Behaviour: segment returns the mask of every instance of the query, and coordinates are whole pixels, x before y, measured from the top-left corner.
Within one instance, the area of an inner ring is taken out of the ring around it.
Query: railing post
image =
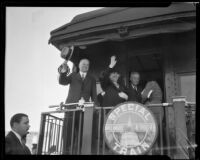
[[[174,155],[176,150],[174,149],[176,136],[175,133],[175,115],[173,105],[169,107],[166,107],[165,109],[165,113],[166,129],[166,140],[167,144],[166,145],[168,146],[167,153],[169,157],[170,155],[170,158],[174,159]]]
[[[90,106],[92,107],[85,107],[84,116],[83,124],[83,128],[82,143],[81,154],[87,155],[91,154],[92,137],[92,130],[93,114],[93,107],[95,106]]]
[[[44,137],[45,123],[46,118],[46,114],[41,114],[41,119],[40,124],[41,122],[40,127],[39,136],[38,140],[37,149],[37,153],[38,155],[42,154],[43,143]]]
[[[177,147],[176,153],[174,158],[177,159],[188,159],[189,157],[187,146],[188,146],[187,141],[188,138],[187,137],[186,119],[185,114],[185,97],[181,97],[183,96],[179,97],[173,97],[173,105],[175,116],[175,123],[176,141],[176,147]],[[180,149],[177,148],[179,148],[180,146]]]

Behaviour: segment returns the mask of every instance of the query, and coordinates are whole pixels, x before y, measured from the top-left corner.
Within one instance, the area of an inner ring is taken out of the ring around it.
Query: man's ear
[[[19,123],[14,122],[12,128],[14,130],[17,128],[18,124]]]

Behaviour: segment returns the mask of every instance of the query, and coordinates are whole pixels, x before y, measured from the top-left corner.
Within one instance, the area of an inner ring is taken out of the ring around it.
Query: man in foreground
[[[22,113],[18,113],[13,116],[10,121],[10,125],[12,130],[6,135],[5,140],[5,154],[12,155],[31,155],[31,153],[27,146],[26,147],[24,138],[28,133],[29,128],[30,128],[28,116],[27,115]]]

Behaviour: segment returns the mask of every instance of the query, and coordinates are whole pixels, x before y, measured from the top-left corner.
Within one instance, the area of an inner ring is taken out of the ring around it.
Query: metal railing
[[[38,154],[62,154],[62,145],[63,147],[62,140],[63,120],[62,118],[59,118],[49,114],[42,114],[41,117],[42,122],[41,123],[40,130],[38,150]]]
[[[50,107],[57,107],[56,111],[44,112],[41,115],[41,122],[37,154],[96,154],[94,155],[114,154],[109,148],[106,143],[103,134],[103,127],[106,116],[110,110],[111,110],[115,107],[93,107],[93,103],[88,103],[83,107],[78,107],[78,103],[73,104],[63,104]],[[195,117],[195,103],[184,103],[179,106],[179,102],[177,103],[170,103],[152,104],[146,105],[154,114],[158,123],[159,135],[155,143],[152,148],[147,155],[153,155],[157,154],[162,155],[168,155],[172,158],[175,158],[178,153],[180,157],[189,158],[194,157],[195,145],[195,141],[194,137],[195,133],[195,124],[193,124]],[[178,129],[177,123],[180,123],[185,124],[187,133],[182,128]],[[181,118],[176,118],[176,116],[180,116],[183,113],[179,111],[182,110],[186,114],[181,116],[186,119],[184,123]],[[159,108],[161,111],[154,112],[152,108]],[[180,142],[179,136],[182,139],[184,143]],[[174,152],[175,151],[180,150],[180,153]],[[163,115],[159,114],[163,111]],[[59,114],[56,116],[52,114]],[[170,109],[172,113],[169,112]]]
[[[62,104],[58,105],[51,106],[48,108],[56,108],[56,110],[47,112],[43,112],[41,115],[41,121],[39,137],[38,143],[37,154],[81,154],[81,150],[83,129],[83,119],[85,108],[85,107],[89,107],[93,106],[93,103],[85,103],[84,106],[79,106],[78,103],[74,103],[66,104],[60,103]],[[53,115],[57,113],[57,116]]]
[[[103,134],[103,127],[105,120],[106,116],[110,110],[111,110],[115,107],[95,107],[94,112],[93,124],[93,128],[95,128],[93,131],[93,138],[92,145],[93,151],[92,149],[92,154],[102,155],[107,154],[114,154],[108,147],[105,141]],[[165,107],[170,107],[173,105],[169,103],[162,103],[160,104],[150,104],[146,106],[151,110],[151,108],[160,108],[161,111],[157,111],[157,113],[153,112],[159,125],[158,126],[158,131],[159,135],[158,138],[153,146],[151,150],[148,154],[151,155],[162,155],[167,154],[168,148],[167,150],[166,134],[164,134],[164,131],[167,130],[166,125],[165,118],[163,118],[167,115],[163,115],[165,114]],[[163,114],[162,116],[159,112],[163,112]],[[94,127],[97,126],[96,128]]]
[[[105,139],[103,135],[103,125],[106,119],[106,116],[110,110],[111,110],[115,107],[95,107],[94,111],[93,120],[93,125],[92,142],[92,154],[102,155],[107,154],[113,154],[109,149],[107,145],[106,144]]]
[[[46,154],[52,154],[57,153],[62,154],[62,135],[63,123],[63,119],[61,119],[52,115],[46,115],[46,120],[44,136],[44,142],[45,144],[43,150],[45,155]]]
[[[187,138],[186,136],[188,147],[189,153],[189,157],[190,159],[194,159],[195,157],[195,148],[197,147],[195,138],[196,124],[196,103],[192,102],[187,102],[186,105],[185,110],[186,116],[186,120],[187,134]]]

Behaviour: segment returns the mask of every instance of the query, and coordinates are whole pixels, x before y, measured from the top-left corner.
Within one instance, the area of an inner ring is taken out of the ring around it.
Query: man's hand
[[[102,93],[101,91],[101,95],[104,96],[105,94],[104,90]]]
[[[110,60],[111,58],[109,68],[113,68],[116,64],[117,63],[116,58],[116,56],[115,55],[111,56]]]
[[[122,98],[127,100],[128,99],[128,95],[123,92],[121,92],[117,94]]]
[[[82,98],[81,98],[78,103],[79,106],[83,106],[85,102],[86,101]]]
[[[70,71],[70,69],[67,63],[67,61],[64,61],[63,64],[62,63],[58,70],[59,73],[65,73],[65,72],[69,73]]]

